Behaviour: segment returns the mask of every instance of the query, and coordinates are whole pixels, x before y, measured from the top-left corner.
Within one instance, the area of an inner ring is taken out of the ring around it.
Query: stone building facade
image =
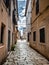
[[[16,43],[16,37],[14,37],[18,34],[16,33],[17,29],[17,22],[19,18],[18,17],[18,5],[17,0],[11,0],[11,18],[12,24],[13,30],[12,28],[13,32],[12,35],[12,39],[13,43],[12,41],[13,44]]]
[[[14,1],[16,2],[15,0],[13,1],[13,0],[0,0],[0,64],[2,62],[7,55],[9,50],[10,51],[12,43],[14,43],[16,40],[13,40],[15,37],[13,37],[13,34],[15,32],[15,26],[17,23],[16,15],[18,17],[18,13],[17,10],[16,11],[17,7],[16,6],[17,4],[14,3]],[[17,14],[15,15],[15,12],[17,12]],[[13,2],[13,4],[12,3]],[[13,12],[14,11],[14,13]],[[12,6],[11,6],[12,5]],[[14,15],[13,14],[14,14]],[[14,16],[15,16],[15,17]],[[14,35],[15,35],[15,34]]]
[[[25,13],[26,19],[26,23],[27,35],[27,41],[29,41],[29,37],[31,32],[31,10],[32,10],[31,6],[32,0],[27,0]]]
[[[32,14],[31,18],[32,16],[31,21],[31,33],[30,42],[30,46],[35,49],[43,55],[48,59],[49,59],[49,0],[32,0]]]
[[[7,43],[8,39],[8,22],[7,24],[8,20],[7,18],[8,16],[4,2],[1,0],[0,5],[0,63],[3,59],[3,57],[4,59],[7,54],[7,45],[8,41]],[[4,34],[3,32],[4,30]]]

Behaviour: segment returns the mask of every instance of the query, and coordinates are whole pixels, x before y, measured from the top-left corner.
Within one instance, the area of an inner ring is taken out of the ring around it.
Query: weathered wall
[[[34,2],[34,6],[32,11],[32,21],[31,22],[32,23],[31,29],[32,29],[31,35],[32,34],[31,36],[32,36],[31,38],[32,38],[32,40],[30,39],[31,40],[31,43],[30,44],[33,48],[40,52],[40,53],[43,54],[45,57],[49,58],[49,7],[47,7],[49,5],[49,0],[39,0],[39,14],[38,15],[36,15],[36,6]],[[39,31],[41,28],[45,28],[45,43],[42,43],[40,42],[40,34]],[[33,41],[33,32],[36,31],[36,41]],[[47,7],[47,8],[46,7]]]
[[[2,44],[0,41],[0,62],[6,57],[7,53],[7,43],[8,39],[7,41],[8,35],[8,22],[7,24],[8,21],[7,16],[8,18],[7,12],[5,6],[3,2],[1,2],[0,7],[0,36],[1,38],[1,28],[2,22],[5,26],[4,33],[4,39]],[[2,39],[0,39],[0,40],[1,40]]]

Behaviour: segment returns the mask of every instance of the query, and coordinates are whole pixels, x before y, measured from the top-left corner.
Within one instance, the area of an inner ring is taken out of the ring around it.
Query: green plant
[[[12,51],[14,51],[15,47],[15,45],[12,45],[11,50]]]

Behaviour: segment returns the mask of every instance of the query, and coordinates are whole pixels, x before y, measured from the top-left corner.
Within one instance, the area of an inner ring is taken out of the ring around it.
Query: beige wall
[[[12,19],[12,15],[14,7],[13,8],[14,4],[13,6],[13,1],[11,1],[11,15],[9,17],[8,10],[5,5],[3,1],[4,0],[1,0],[0,3],[0,41],[1,39],[1,28],[2,22],[5,26],[4,32],[3,43],[0,42],[0,62],[7,56],[8,48],[8,29],[10,32],[10,50],[11,48],[12,43],[15,43],[16,39],[16,35],[15,26],[13,23]],[[14,25],[14,26],[13,27],[13,25]],[[13,35],[14,35],[14,36],[13,37]],[[13,39],[14,39],[14,40],[13,41]]]
[[[3,43],[0,43],[0,62],[5,58],[6,55],[8,54],[6,53],[7,52],[8,24],[7,22],[8,22],[8,20],[7,17],[9,16],[7,15],[7,11],[6,11],[5,6],[3,2],[0,4],[0,33],[1,33],[1,25],[3,23],[5,25],[5,29],[4,29],[4,40],[3,40]],[[3,10],[3,11],[2,10]],[[0,35],[1,35],[1,34]],[[1,37],[1,36],[0,37]]]
[[[1,52],[0,57],[0,62],[6,57],[8,50],[8,30],[10,30],[10,47],[11,49],[12,42],[12,38],[13,28],[13,24],[11,18],[12,17],[8,15],[8,10],[5,5],[3,1],[1,1],[0,6],[0,38],[1,36],[1,24],[3,23],[5,26],[4,32],[4,36],[3,39],[4,37],[3,41],[4,39],[3,43],[0,43],[0,54]],[[2,12],[2,10],[3,10],[3,11]]]
[[[39,0],[39,14],[38,15],[36,15],[36,8],[35,7],[36,7],[35,3],[34,3],[34,6],[32,11],[32,21],[31,22],[32,23],[32,26],[31,26],[32,32],[31,33],[32,35],[31,35],[32,36],[32,39],[30,44],[32,47],[44,55],[46,58],[49,58],[49,7],[47,7],[49,5],[49,0]],[[45,28],[45,43],[40,43],[39,39],[40,40],[40,34],[39,34],[39,31],[41,28]],[[33,41],[33,32],[36,31],[36,41],[35,42]],[[47,8],[46,7],[47,7]]]

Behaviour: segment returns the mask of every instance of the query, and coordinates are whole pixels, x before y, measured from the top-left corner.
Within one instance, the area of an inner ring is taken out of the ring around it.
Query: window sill
[[[39,43],[40,45],[44,45],[45,46],[47,44],[43,43]]]
[[[36,41],[33,41],[34,44],[36,44]]]
[[[1,42],[0,47],[0,48],[4,47],[4,46]]]

